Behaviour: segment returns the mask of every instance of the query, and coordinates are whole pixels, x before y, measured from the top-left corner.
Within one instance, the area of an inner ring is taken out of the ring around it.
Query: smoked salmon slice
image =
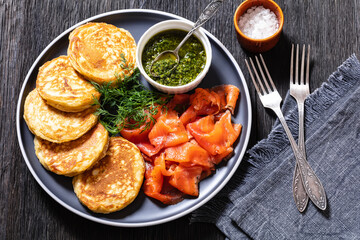
[[[170,184],[166,184],[166,181],[161,173],[161,169],[157,167],[152,166],[150,163],[146,162],[146,166],[145,179],[143,187],[144,193],[148,196],[158,200],[165,204],[172,205],[170,204],[175,204],[183,200],[183,196],[184,194],[176,189],[172,188],[168,188]],[[164,185],[168,185],[165,188]]]
[[[123,129],[120,133],[123,137],[134,143],[143,153],[150,157],[158,153],[165,147],[169,147],[177,145],[188,141],[190,137],[188,132],[185,127],[180,120],[176,112],[170,110],[158,117],[156,123],[150,128],[145,130],[144,124],[141,128],[133,130],[127,129]]]
[[[165,153],[161,153],[160,155],[156,156],[153,162],[154,162],[154,165],[160,169],[163,176],[170,176],[172,175],[174,170],[177,165],[173,164],[169,164],[169,162],[165,161]]]
[[[161,143],[156,146],[153,146],[147,139],[147,141],[135,143],[135,144],[140,150],[143,153],[150,157],[155,155],[159,153],[164,146],[165,142],[165,141]],[[165,140],[164,138],[163,140]]]
[[[184,125],[195,120],[197,116],[202,115],[214,115],[218,113],[226,110],[230,110],[233,115],[240,92],[238,87],[231,85],[221,85],[208,89],[196,88],[195,93],[190,96],[190,107],[181,115],[180,119]]]
[[[204,115],[215,114],[219,112],[220,108],[220,96],[214,92],[208,89],[197,88],[194,94],[190,96],[190,102],[191,106],[193,106],[198,115]]]
[[[146,130],[146,126],[145,124],[140,127],[141,128],[135,129],[125,129],[125,128],[120,131],[120,134],[126,139],[136,144],[136,143],[144,141],[146,141],[148,134],[150,131],[153,125],[153,124],[148,128]]]
[[[188,124],[187,128],[191,134],[199,144],[201,146],[213,155],[217,155],[226,152],[229,147],[235,142],[239,135],[241,130],[241,124],[232,124],[230,111],[226,111],[221,117],[219,121],[215,122],[214,120],[214,116],[210,115],[202,118],[194,122]]]
[[[197,165],[202,166],[206,168],[213,169],[214,165],[213,162],[213,158],[209,153],[209,152],[204,149],[199,145],[198,145],[196,141],[190,141],[192,142],[187,142],[177,146],[173,147],[166,148],[164,152],[165,152],[165,159],[171,161],[177,162],[187,166],[193,166]]]
[[[178,165],[170,178],[169,183],[176,188],[182,192],[189,195],[194,196],[198,196],[199,192],[198,189],[198,183],[199,183],[202,171],[202,167],[199,166],[185,167]]]
[[[190,96],[190,107],[182,114],[180,118],[181,122],[185,125],[190,122],[194,121],[198,115],[204,115],[215,114],[219,112],[221,107],[220,102],[220,96],[214,92],[207,89],[197,88],[194,94]]]
[[[180,120],[176,112],[170,110],[166,113],[165,113],[158,118],[156,123],[151,130],[148,135],[149,140],[152,145],[157,146],[164,142],[164,147],[168,147],[175,146],[182,143],[187,142],[189,138],[186,128]]]
[[[188,94],[176,94],[167,105],[167,108],[170,109],[174,110],[179,113],[181,114],[186,110],[190,103],[190,95]]]
[[[217,93],[220,97],[221,109],[226,109],[230,110],[231,114],[234,114],[234,112],[239,94],[240,92],[239,88],[233,85],[221,85],[211,88],[211,90]]]
[[[148,138],[148,135],[151,130],[151,128],[149,128],[145,130],[145,125],[144,125],[138,129],[124,129],[120,131],[120,134],[126,139],[134,143],[140,150],[143,153],[150,157],[156,154],[164,147],[165,143],[165,139],[161,139],[164,141],[162,142],[158,142],[156,146],[153,146],[150,142]]]

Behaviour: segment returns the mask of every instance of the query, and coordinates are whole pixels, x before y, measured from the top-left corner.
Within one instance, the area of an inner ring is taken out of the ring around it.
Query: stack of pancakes
[[[47,169],[57,174],[73,177],[74,190],[80,201],[94,212],[108,213],[122,209],[133,201],[139,192],[142,183],[145,170],[144,162],[140,152],[135,145],[120,137],[109,137],[108,131],[98,122],[98,117],[93,114],[95,110],[94,102],[100,100],[100,95],[88,80],[103,84],[113,83],[118,79],[132,74],[132,70],[135,65],[135,56],[136,46],[135,41],[129,32],[106,23],[88,23],[75,29],[70,35],[69,40],[68,56],[60,56],[46,63],[40,67],[36,82],[36,88],[27,95],[24,107],[24,118],[31,132],[35,135],[34,142],[36,154],[41,164]],[[122,62],[124,57],[126,60],[126,64]]]

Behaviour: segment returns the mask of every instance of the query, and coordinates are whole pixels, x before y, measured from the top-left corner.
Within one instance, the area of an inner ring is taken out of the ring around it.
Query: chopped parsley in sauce
[[[180,60],[178,66],[173,71],[169,72],[176,63],[176,60],[169,58],[164,58],[154,63],[152,69],[155,74],[160,76],[152,79],[163,85],[172,86],[177,86],[184,85],[194,80],[203,69],[205,67],[206,59],[206,55],[204,47],[200,41],[193,35],[192,35],[179,50],[179,54]],[[142,63],[146,72],[150,77],[150,67],[153,60],[162,52],[166,50],[174,50],[185,36],[187,32],[180,30],[167,30],[152,37],[146,45],[142,54]]]

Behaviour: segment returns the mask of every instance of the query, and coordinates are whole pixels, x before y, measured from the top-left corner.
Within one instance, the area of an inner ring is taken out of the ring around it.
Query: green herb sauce
[[[194,80],[203,69],[205,67],[206,59],[206,55],[204,47],[200,41],[193,35],[188,39],[180,49],[179,52],[180,61],[178,66],[173,71],[169,72],[176,63],[176,60],[172,58],[164,58],[154,63],[152,69],[155,74],[159,75],[159,77],[153,79],[161,84],[169,86],[177,86],[184,85]],[[146,72],[150,77],[150,67],[153,60],[162,52],[166,50],[174,50],[185,36],[187,32],[180,30],[167,30],[156,35],[152,38],[149,41],[145,46],[142,56],[142,63]]]

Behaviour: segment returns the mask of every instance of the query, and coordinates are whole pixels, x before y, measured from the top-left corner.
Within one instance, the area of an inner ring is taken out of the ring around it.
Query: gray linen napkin
[[[292,180],[295,161],[289,142],[281,125],[277,121],[267,139],[261,141],[247,152],[239,168],[231,180],[219,194],[206,204],[192,214],[191,222],[212,222],[230,239],[360,239],[360,105],[360,63],[353,54],[329,77],[328,81],[308,97],[305,107],[306,149],[308,160],[313,169],[323,183],[328,199],[328,208],[324,211],[319,210],[310,202],[304,213],[299,213],[294,202],[292,192]],[[288,124],[296,140],[298,129],[298,116],[296,102],[287,93],[282,108]]]

